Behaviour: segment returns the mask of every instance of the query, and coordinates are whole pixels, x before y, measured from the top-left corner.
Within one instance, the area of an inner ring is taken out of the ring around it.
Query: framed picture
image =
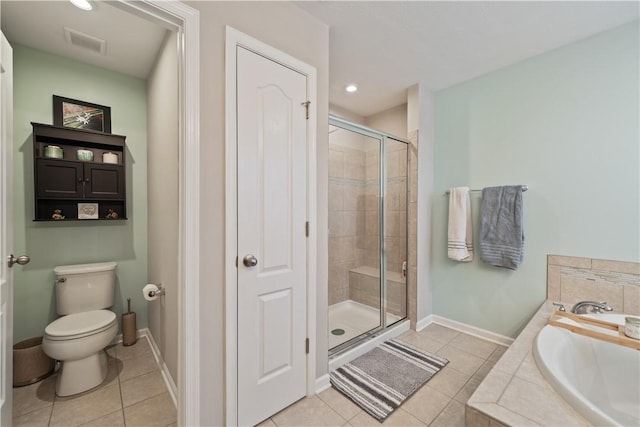
[[[99,219],[99,211],[98,207],[99,207],[98,203],[78,203],[78,219]]]
[[[107,133],[111,133],[111,120],[110,107],[100,105],[53,95],[53,122],[54,126],[93,130]]]

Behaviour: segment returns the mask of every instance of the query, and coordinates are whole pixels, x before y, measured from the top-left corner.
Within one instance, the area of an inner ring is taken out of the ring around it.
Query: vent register
[[[106,41],[89,35],[67,27],[64,27],[65,38],[67,42],[72,45],[104,55],[106,54]]]

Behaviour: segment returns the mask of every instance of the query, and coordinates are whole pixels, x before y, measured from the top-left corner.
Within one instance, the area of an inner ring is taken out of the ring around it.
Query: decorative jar
[[[640,339],[640,318],[628,316],[629,317],[625,317],[625,326],[624,333],[629,337],[636,339]]]
[[[83,149],[79,149],[78,151],[77,149],[77,159],[81,161],[93,161],[93,152],[90,150]]]
[[[102,158],[103,163],[112,164],[118,164],[118,155],[114,153],[110,152],[107,152],[103,153]]]
[[[63,157],[63,151],[61,147],[53,145],[49,145],[44,147],[44,157],[62,159]]]

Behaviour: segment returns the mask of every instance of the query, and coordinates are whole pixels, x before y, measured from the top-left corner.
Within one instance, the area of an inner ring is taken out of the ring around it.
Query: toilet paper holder
[[[151,297],[160,296],[165,294],[165,290],[162,286],[161,284],[156,284],[158,285],[154,285],[159,289],[155,290],[149,290],[148,292],[148,296]]]

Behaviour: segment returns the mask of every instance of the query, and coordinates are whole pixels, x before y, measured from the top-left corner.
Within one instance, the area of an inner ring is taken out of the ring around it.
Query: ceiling
[[[146,79],[151,71],[167,30],[162,27],[113,6],[107,2],[91,1],[94,7],[93,11],[84,11],[77,8],[67,1],[10,1],[2,0],[1,9],[1,19],[2,31],[10,42],[19,44],[64,57],[141,78]],[[104,55],[66,42],[64,26],[95,38],[106,40],[106,49]]]
[[[330,26],[330,103],[365,116],[405,103],[407,88],[418,83],[432,90],[439,90],[539,54],[624,24],[639,18],[639,2],[589,1],[533,1],[527,2],[493,1],[449,1],[333,2],[311,2],[301,1],[296,4]],[[355,93],[345,93],[345,85],[356,82],[360,89]]]
[[[330,27],[330,102],[360,115],[365,116],[405,103],[407,88],[418,83],[432,90],[439,90],[640,18],[640,3],[635,1],[534,1],[528,2],[492,1],[389,1],[299,1],[297,5]],[[2,30],[11,42],[142,78],[148,76],[167,30],[104,2],[93,1],[94,10],[90,12],[79,10],[66,1],[1,1]],[[102,55],[67,43],[64,34],[64,26],[106,41],[106,54]],[[347,94],[343,87],[353,82],[359,85],[358,93]]]

